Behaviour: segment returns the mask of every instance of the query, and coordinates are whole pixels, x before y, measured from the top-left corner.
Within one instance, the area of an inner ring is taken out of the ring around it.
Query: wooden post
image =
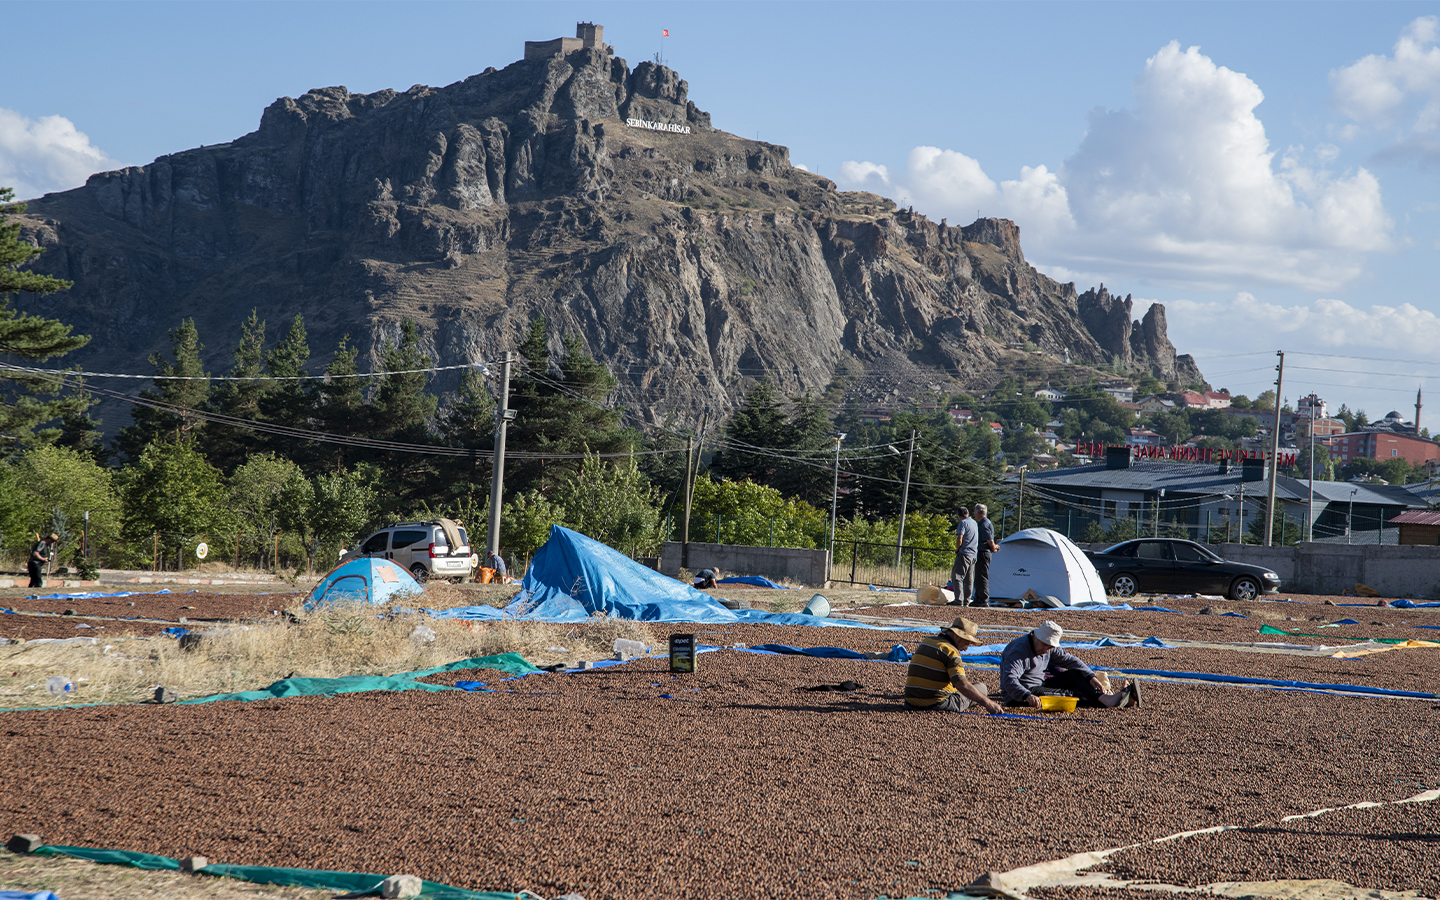
[[[281,533],[277,531],[274,536],[274,552],[272,558],[272,568],[277,574],[279,570],[278,557],[278,540]]]
[[[158,540],[159,534],[157,529],[154,533],[154,543],[152,555],[152,572],[159,572]]]

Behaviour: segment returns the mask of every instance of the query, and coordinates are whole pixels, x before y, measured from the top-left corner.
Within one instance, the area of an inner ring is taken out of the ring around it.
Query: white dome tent
[[[1054,597],[1064,606],[1107,602],[1105,589],[1094,566],[1079,548],[1062,534],[1046,528],[1033,528],[1015,532],[1000,542],[1001,551],[992,556],[989,572],[991,598],[1020,600],[1030,591],[1043,597]]]

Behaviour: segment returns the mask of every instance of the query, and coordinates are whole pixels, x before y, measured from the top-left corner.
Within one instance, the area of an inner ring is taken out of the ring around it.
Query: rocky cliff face
[[[355,95],[337,86],[279,100],[264,111],[258,130],[227,144],[176,153],[146,166],[96,175],[82,188],[32,201],[26,231],[48,248],[37,269],[75,281],[75,289],[47,298],[20,298],[19,307],[67,321],[95,339],[75,360],[92,369],[139,373],[181,318],[195,317],[213,373],[227,371],[240,323],[253,307],[275,328],[303,312],[316,358],[322,362],[346,333],[372,360],[406,318],[415,320],[439,365],[494,359],[515,344],[534,316],[545,316],[560,335],[575,335],[622,380],[619,401],[648,420],[731,410],[751,379],[768,376],[785,392],[822,391],[841,373],[864,401],[902,400],[932,390],[984,388],[1008,364],[1034,353],[1188,382],[1201,378],[1191,358],[1174,354],[1159,305],[1132,323],[1130,300],[1054,282],[1025,263],[1014,223],[986,218],[963,228],[937,224],[872,194],[837,192],[830,181],[790,166],[787,149],[716,131],[674,71],[646,62],[633,69],[604,49],[589,49],[487,71],[449,86]],[[665,131],[627,125],[627,119],[665,125]]]

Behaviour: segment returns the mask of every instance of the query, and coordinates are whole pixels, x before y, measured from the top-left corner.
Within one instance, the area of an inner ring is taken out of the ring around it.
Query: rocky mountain
[[[960,228],[933,222],[874,194],[838,192],[831,181],[792,166],[786,148],[717,131],[673,70],[645,61],[633,69],[602,44],[577,48],[568,38],[562,47],[449,85],[360,95],[335,86],[273,102],[251,134],[90,178],[84,187],[31,201],[26,232],[47,251],[35,268],[75,281],[74,289],[45,298],[21,297],[17,306],[71,323],[94,341],[67,361],[103,371],[148,373],[147,354],[168,348],[166,332],[186,316],[196,320],[212,373],[225,373],[243,320],[254,307],[275,333],[303,312],[316,360],[322,364],[346,333],[372,363],[406,318],[418,323],[428,351],[442,366],[496,358],[515,345],[535,315],[552,322],[556,351],[563,336],[576,336],[621,379],[617,400],[648,421],[730,411],[752,379],[767,376],[790,395],[842,386],[865,402],[899,401],[936,390],[984,388],[1005,371],[1068,363],[1134,372],[1189,384],[1202,378],[1191,357],[1175,355],[1160,305],[1132,323],[1131,300],[1052,281],[1025,262],[1015,224],[986,218]]]

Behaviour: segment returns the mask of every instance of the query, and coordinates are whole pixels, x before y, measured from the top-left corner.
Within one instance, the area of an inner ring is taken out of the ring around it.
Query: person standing
[[[992,554],[1000,550],[994,539],[994,530],[992,521],[987,518],[988,509],[985,504],[977,503],[972,507],[972,515],[978,530],[978,550],[974,578],[974,596],[972,605],[988,607],[990,598],[988,576]]]
[[[952,582],[956,593],[949,605],[965,606],[969,604],[971,595],[975,585],[976,562],[980,539],[978,525],[971,516],[968,509],[960,507],[960,522],[956,532],[956,555],[952,571]]]
[[[43,576],[45,567],[50,559],[54,547],[58,541],[58,534],[52,532],[42,540],[37,536],[37,541],[32,545],[27,564],[27,570],[30,579],[29,587],[43,587]]]

